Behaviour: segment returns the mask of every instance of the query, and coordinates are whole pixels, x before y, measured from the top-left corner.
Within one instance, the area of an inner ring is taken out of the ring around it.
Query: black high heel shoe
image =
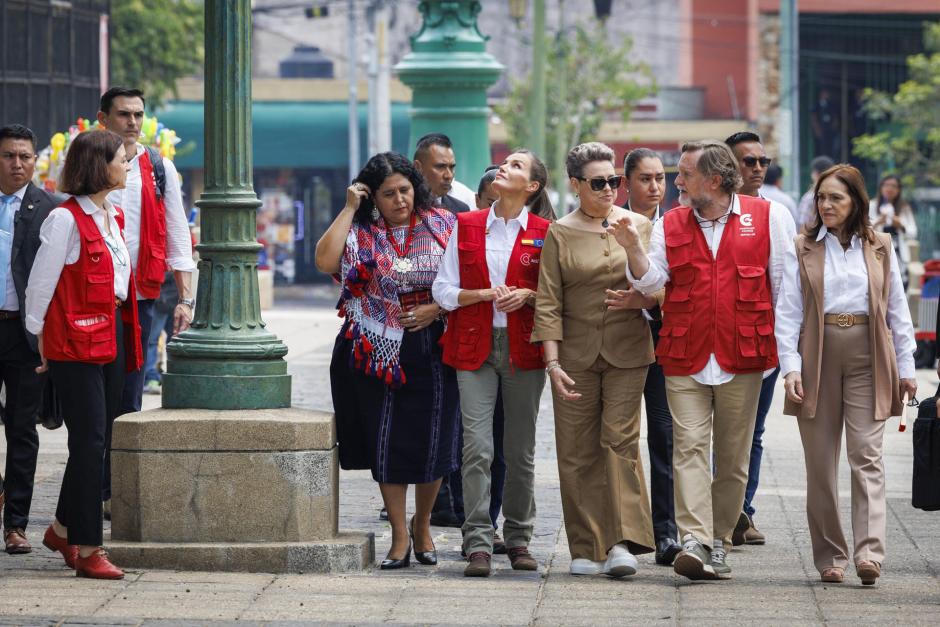
[[[436,549],[432,549],[431,551],[421,552],[415,548],[414,553],[416,560],[423,565],[435,566],[438,562]],[[414,515],[409,522],[409,535],[412,546],[416,546],[414,539]]]
[[[390,552],[380,564],[380,570],[389,570],[405,568],[410,566],[410,558],[412,546],[410,541],[405,554],[405,556],[401,559],[393,559],[389,557]]]

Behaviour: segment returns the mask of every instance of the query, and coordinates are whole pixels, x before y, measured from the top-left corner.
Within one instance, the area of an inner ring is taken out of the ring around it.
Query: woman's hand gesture
[[[801,373],[797,371],[792,371],[785,376],[784,381],[784,385],[787,398],[796,403],[801,403],[804,397],[804,393],[802,384]]]
[[[580,399],[582,395],[569,389],[569,386],[574,386],[575,382],[568,376],[560,366],[555,366],[550,369],[548,373],[550,379],[553,387],[560,396],[565,400],[571,401]]]
[[[346,207],[353,210],[357,210],[362,200],[369,197],[370,193],[369,187],[362,183],[354,182],[347,188],[346,199]]]
[[[441,309],[439,305],[434,302],[429,304],[419,305],[407,312],[401,313],[399,317],[400,322],[404,328],[410,331],[418,331],[427,327],[439,316]]]

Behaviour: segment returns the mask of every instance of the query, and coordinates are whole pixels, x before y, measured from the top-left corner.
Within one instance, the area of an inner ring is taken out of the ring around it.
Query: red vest
[[[666,376],[690,375],[703,370],[713,352],[722,370],[731,373],[746,373],[766,370],[777,366],[777,353],[774,335],[774,317],[768,268],[770,250],[769,203],[759,198],[739,196],[741,215],[731,213],[724,230],[716,258],[712,254],[691,208],[681,207],[666,213],[663,218],[666,253],[670,275],[663,306],[663,324],[656,353]]]
[[[492,350],[493,302],[486,301],[459,308],[449,314],[447,330],[441,340],[443,348],[443,362],[459,370],[476,370],[482,366]],[[490,209],[458,213],[458,255],[460,266],[460,287],[467,290],[491,288],[486,257],[486,224]],[[529,213],[526,230],[520,230],[511,253],[506,276],[506,285],[537,290],[540,256],[544,239],[550,223],[544,219]],[[538,369],[543,367],[541,345],[530,342],[534,321],[534,308],[527,306],[507,314],[507,329],[511,364],[518,369]]]
[[[166,271],[167,247],[166,242],[167,236],[165,200],[156,198],[156,187],[149,153],[145,150],[138,159],[141,178],[141,208],[139,250],[136,271],[136,282],[141,296],[147,299],[159,298],[160,290]]]
[[[43,351],[47,359],[61,361],[74,361],[101,364],[113,362],[117,355],[114,279],[114,270],[110,251],[93,218],[85,213],[73,196],[61,206],[72,212],[80,237],[80,254],[76,263],[64,265],[46,314],[43,332]],[[124,332],[127,373],[138,369],[144,364],[133,276],[130,281],[127,302],[121,310]],[[124,214],[118,209],[118,223],[123,233]]]

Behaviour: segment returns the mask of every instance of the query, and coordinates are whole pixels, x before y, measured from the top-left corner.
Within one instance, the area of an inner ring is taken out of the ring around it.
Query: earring
[[[374,205],[371,211],[371,218],[374,223],[377,223],[379,219],[380,215],[378,209]]]

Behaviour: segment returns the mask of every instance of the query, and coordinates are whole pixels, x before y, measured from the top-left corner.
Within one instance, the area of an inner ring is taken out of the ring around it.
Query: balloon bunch
[[[57,132],[50,138],[50,144],[39,153],[34,173],[34,184],[51,193],[56,192],[57,180],[65,159],[71,141],[80,133],[101,128],[98,120],[90,121],[84,118],[79,118],[66,132]],[[140,144],[157,148],[163,157],[173,160],[176,154],[176,145],[181,141],[174,130],[168,128],[155,117],[145,116],[141,127]]]

